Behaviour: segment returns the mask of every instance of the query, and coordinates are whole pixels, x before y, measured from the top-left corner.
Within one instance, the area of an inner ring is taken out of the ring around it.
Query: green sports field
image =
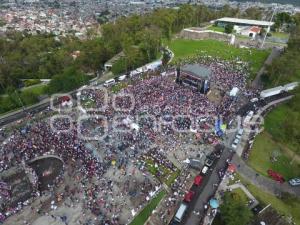
[[[270,50],[247,49],[243,48],[243,49],[228,45],[227,43],[215,40],[195,40],[179,39],[175,39],[164,43],[175,53],[174,62],[175,64],[177,60],[183,59],[187,57],[192,56],[199,54],[204,54],[209,55],[213,57],[218,57],[225,60],[232,60],[236,59],[247,62],[250,64],[251,75],[250,79],[254,78],[256,74],[260,69],[270,53]]]

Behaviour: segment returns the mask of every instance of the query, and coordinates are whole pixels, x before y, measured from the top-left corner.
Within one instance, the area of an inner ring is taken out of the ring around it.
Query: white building
[[[252,27],[254,26],[264,28],[269,32],[270,31],[270,27],[274,25],[274,22],[264,21],[257,20],[241,19],[237,18],[223,17],[225,18],[221,18],[214,21],[219,26],[224,27],[228,24],[231,24],[235,26],[244,27]]]

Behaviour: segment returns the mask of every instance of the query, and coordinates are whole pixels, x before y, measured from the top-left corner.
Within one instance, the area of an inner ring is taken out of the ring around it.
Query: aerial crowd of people
[[[247,65],[240,62],[228,62],[208,57],[190,58],[181,63],[198,63],[209,68],[213,72],[209,79],[224,93],[220,105],[210,101],[208,97],[189,87],[175,83],[175,74],[171,72],[164,76],[157,71],[147,78],[141,79],[136,77],[131,79],[127,86],[114,96],[109,90],[107,106],[100,110],[95,111],[91,109],[81,111],[76,108],[53,119],[47,118],[27,124],[9,133],[5,142],[1,144],[0,167],[1,172],[42,155],[58,155],[64,162],[65,173],[76,178],[76,184],[80,187],[65,191],[64,197],[71,193],[84,194],[84,198],[78,198],[72,197],[74,202],[81,200],[92,213],[99,217],[98,224],[120,224],[128,222],[120,219],[123,210],[127,210],[130,206],[125,201],[121,204],[116,204],[115,198],[129,196],[140,200],[135,210],[141,209],[145,204],[151,193],[156,192],[159,184],[156,180],[147,178],[150,174],[141,165],[142,155],[145,162],[150,159],[174,172],[176,167],[166,158],[166,152],[174,151],[176,146],[180,145],[179,133],[196,133],[206,137],[206,144],[217,143],[221,138],[214,132],[215,118],[222,118],[225,122],[235,111],[235,99],[225,94],[234,87],[246,91]],[[106,94],[103,89],[93,89],[88,87],[77,96],[90,104],[91,108],[101,108]],[[120,179],[124,178],[124,185],[121,192],[114,194],[116,181],[106,176],[111,168],[122,171]],[[140,181],[130,179],[136,169],[141,170],[144,178]],[[11,215],[14,210],[3,205],[1,215],[5,217]],[[78,116],[84,116],[78,123]],[[139,182],[133,189],[133,182]]]

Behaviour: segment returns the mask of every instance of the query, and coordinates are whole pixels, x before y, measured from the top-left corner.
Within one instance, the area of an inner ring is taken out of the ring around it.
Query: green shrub
[[[38,79],[32,79],[28,80],[25,80],[24,82],[24,86],[27,87],[41,83],[42,82]]]

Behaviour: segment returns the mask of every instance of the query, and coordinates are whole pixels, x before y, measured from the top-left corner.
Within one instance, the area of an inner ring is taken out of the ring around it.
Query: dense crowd
[[[196,90],[174,83],[175,75],[171,72],[168,76],[157,75],[149,78],[136,81],[135,85],[130,85],[118,93],[114,98],[109,94],[109,100],[106,108],[102,111],[79,112],[74,110],[68,113],[70,119],[42,120],[27,125],[19,130],[15,130],[1,147],[0,166],[1,171],[39,156],[48,154],[57,155],[62,158],[66,165],[73,167],[78,174],[80,187],[77,192],[85,192],[84,202],[89,210],[101,218],[107,224],[120,224],[119,217],[123,209],[127,205],[107,204],[114,198],[123,197],[127,194],[131,196],[137,196],[141,199],[138,209],[145,203],[144,199],[154,190],[157,184],[146,179],[139,184],[139,193],[134,193],[137,188],[130,188],[130,181],[126,181],[122,192],[114,195],[114,181],[103,177],[111,167],[124,171],[123,176],[128,176],[127,172],[129,165],[139,166],[138,156],[145,155],[144,160],[150,159],[174,172],[174,165],[169,162],[160,148],[152,148],[158,141],[165,144],[163,151],[171,151],[181,144],[178,138],[178,132],[185,131],[194,131],[202,134],[212,143],[218,138],[213,129],[216,118],[227,117],[234,112],[234,99],[225,95],[220,105],[210,101],[207,96],[200,93]],[[245,91],[246,73],[245,64],[220,61],[208,57],[192,59],[208,67],[213,71],[209,82],[217,84],[224,92],[228,92],[233,86]],[[78,95],[83,101],[96,108],[103,107],[104,89],[86,89]],[[94,116],[84,120],[77,124],[76,120],[79,114]],[[78,136],[78,132],[80,132],[83,139]],[[98,140],[89,140],[92,139],[96,136]],[[90,180],[97,179],[98,183]]]

